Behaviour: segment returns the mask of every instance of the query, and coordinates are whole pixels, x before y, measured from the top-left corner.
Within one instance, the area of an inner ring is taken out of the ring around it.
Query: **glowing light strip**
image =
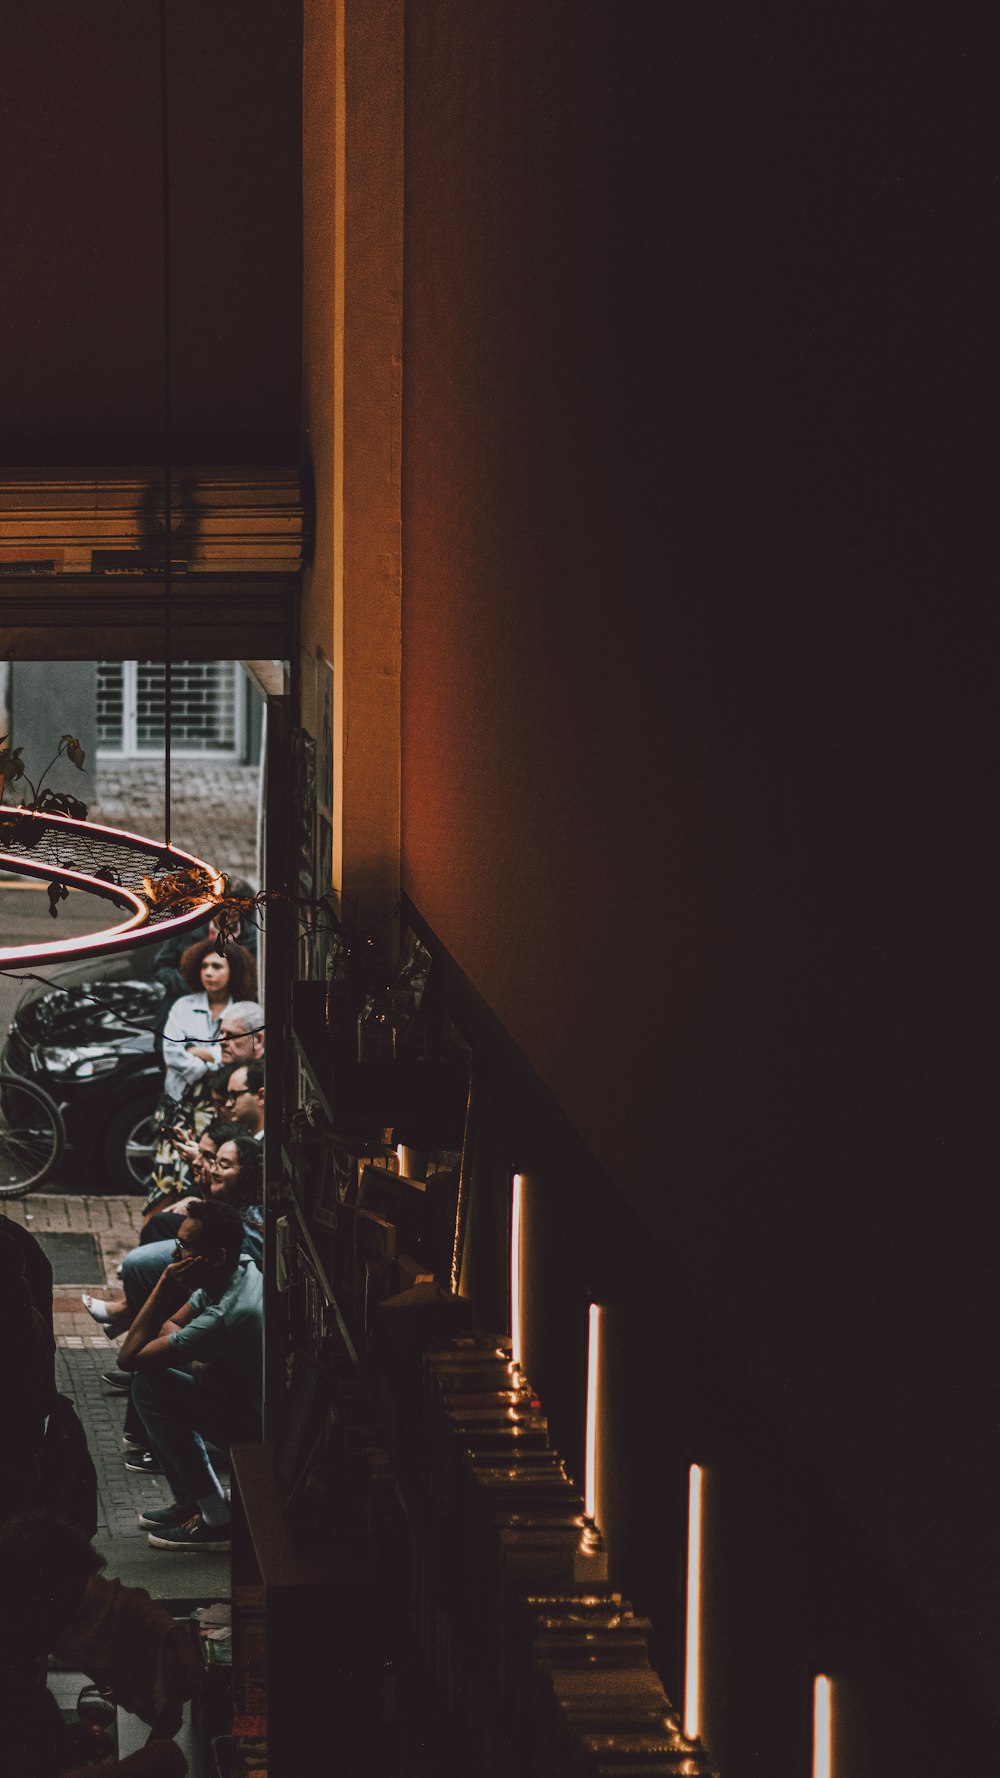
[[[585,1488],[585,1513],[597,1521],[597,1459],[598,1455],[597,1434],[600,1380],[599,1367],[600,1324],[601,1310],[597,1304],[591,1304],[589,1311],[588,1371],[586,1422]]]
[[[689,1473],[689,1494],[686,1607],[684,1732],[691,1739],[699,1738],[701,1725],[701,1580],[702,1558],[702,1493],[703,1471],[699,1465],[691,1465]]]
[[[520,1367],[522,1358],[521,1283],[521,1236],[522,1176],[514,1173],[512,1188],[510,1259],[510,1317],[512,1361]]]
[[[827,1676],[819,1675],[814,1680],[813,1721],[813,1778],[833,1778],[832,1747],[832,1694],[831,1681]]]
[[[24,875],[68,882],[109,900],[125,899],[136,909],[129,919],[107,929],[62,940],[18,946],[0,946],[0,967],[55,962],[75,957],[104,954],[138,943],[150,942],[197,923],[210,913],[215,903],[208,894],[183,913],[149,925],[149,906],[136,892],[124,886],[114,885],[70,867],[36,862],[8,852],[0,844],[0,866]],[[168,847],[131,832],[59,815],[10,809],[20,820],[31,819],[43,822],[46,828],[58,826],[79,837],[130,841],[147,852],[176,858],[179,869],[198,868],[212,879],[212,895],[222,894],[225,878],[214,866],[172,845]]]

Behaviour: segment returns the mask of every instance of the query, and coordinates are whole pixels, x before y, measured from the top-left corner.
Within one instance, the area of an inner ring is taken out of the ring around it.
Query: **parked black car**
[[[151,974],[153,947],[145,947],[108,964],[80,963],[53,973],[50,984],[32,984],[16,1007],[0,1065],[43,1086],[59,1104],[65,1122],[68,1146],[83,1164],[93,1188],[118,1192],[138,1192],[151,1170],[154,1143],[151,1118],[162,1089],[164,1069],[153,1028],[165,997],[162,985],[141,976]]]

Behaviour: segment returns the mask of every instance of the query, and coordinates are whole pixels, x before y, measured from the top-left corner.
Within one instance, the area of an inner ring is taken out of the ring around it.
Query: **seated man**
[[[265,1042],[264,1009],[258,1002],[247,1000],[235,1002],[227,1009],[217,1034],[221,1063],[227,1065],[260,1060],[264,1056]]]
[[[182,1627],[142,1589],[130,1589],[100,1576],[103,1560],[84,1537],[55,1515],[32,1508],[29,1491],[10,1471],[0,1472],[0,1770],[18,1778],[83,1778],[94,1769],[95,1745],[89,1728],[67,1724],[47,1683],[47,1656],[114,1688],[118,1701],[152,1727],[151,1737],[140,1753],[100,1765],[104,1773],[141,1778],[183,1778],[188,1764],[171,1738],[181,1724],[183,1701],[191,1697],[201,1680],[200,1661]]]
[[[169,1550],[197,1549],[228,1550],[231,1542],[228,1503],[205,1447],[206,1436],[217,1446],[261,1437],[263,1279],[255,1263],[241,1252],[245,1230],[238,1210],[223,1202],[192,1200],[178,1234],[176,1258],[162,1274],[134,1320],[118,1356],[121,1369],[133,1373],[132,1398],[153,1451],[174,1493],[173,1504],[139,1516],[153,1547]]]
[[[239,1064],[230,1074],[224,1099],[225,1115],[229,1117],[257,1141],[263,1141],[265,1088],[264,1065],[259,1061]]]

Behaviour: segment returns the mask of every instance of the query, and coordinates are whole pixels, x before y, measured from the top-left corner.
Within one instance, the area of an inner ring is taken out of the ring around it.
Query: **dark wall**
[[[162,225],[158,6],[155,0],[9,0],[0,21],[0,231],[4,244],[0,326],[3,372],[0,461],[12,465],[159,461],[162,450]],[[215,462],[296,461],[300,375],[300,8],[286,0],[168,0],[168,68],[170,89],[175,461]]]
[[[487,1328],[508,1327],[508,1255],[512,1173],[522,1175],[522,1365],[548,1416],[551,1440],[579,1484],[583,1479],[589,1303],[602,1304],[597,1515],[608,1546],[611,1584],[651,1619],[650,1655],[675,1705],[682,1706],[685,1680],[684,1617],[688,1471],[693,1460],[702,1465],[705,1492],[702,1724],[713,1762],[724,1778],[793,1778],[812,1769],[811,1689],[817,1671],[834,1677],[835,1778],[932,1777],[963,1765],[986,1778],[996,1764],[997,1722],[975,1685],[831,1483],[700,1299],[700,1280],[680,1254],[658,1248],[471,987],[425,928],[434,956],[431,993],[444,998],[469,1039],[476,1059],[472,1155],[462,1286]]]
[[[986,335],[974,48],[941,43],[933,19],[672,6],[421,0],[407,8],[404,485],[403,888],[545,1082],[670,1268],[682,1270],[716,1334],[748,1367],[801,1447],[984,1689],[995,1688],[1000,1452],[984,1425],[984,1381],[994,1346],[992,1016],[996,855],[985,788],[996,745],[994,622],[975,530],[983,486],[978,366]]]

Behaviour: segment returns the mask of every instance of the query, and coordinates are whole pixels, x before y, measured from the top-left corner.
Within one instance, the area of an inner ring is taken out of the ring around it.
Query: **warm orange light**
[[[819,1675],[814,1680],[813,1721],[813,1778],[833,1778],[832,1745],[832,1694],[831,1681],[827,1676]]]
[[[585,1512],[591,1519],[598,1520],[597,1506],[598,1418],[600,1410],[600,1362],[599,1357],[601,1308],[591,1303],[589,1310],[588,1369],[586,1421],[585,1481]]]
[[[687,1553],[686,1633],[685,1693],[684,1704],[684,1732],[691,1739],[699,1738],[701,1726],[701,1625],[703,1469],[698,1465],[691,1465],[689,1474],[688,1548]]]
[[[521,1277],[521,1238],[522,1176],[514,1173],[512,1188],[510,1259],[510,1316],[512,1361],[520,1367],[522,1360]]]

